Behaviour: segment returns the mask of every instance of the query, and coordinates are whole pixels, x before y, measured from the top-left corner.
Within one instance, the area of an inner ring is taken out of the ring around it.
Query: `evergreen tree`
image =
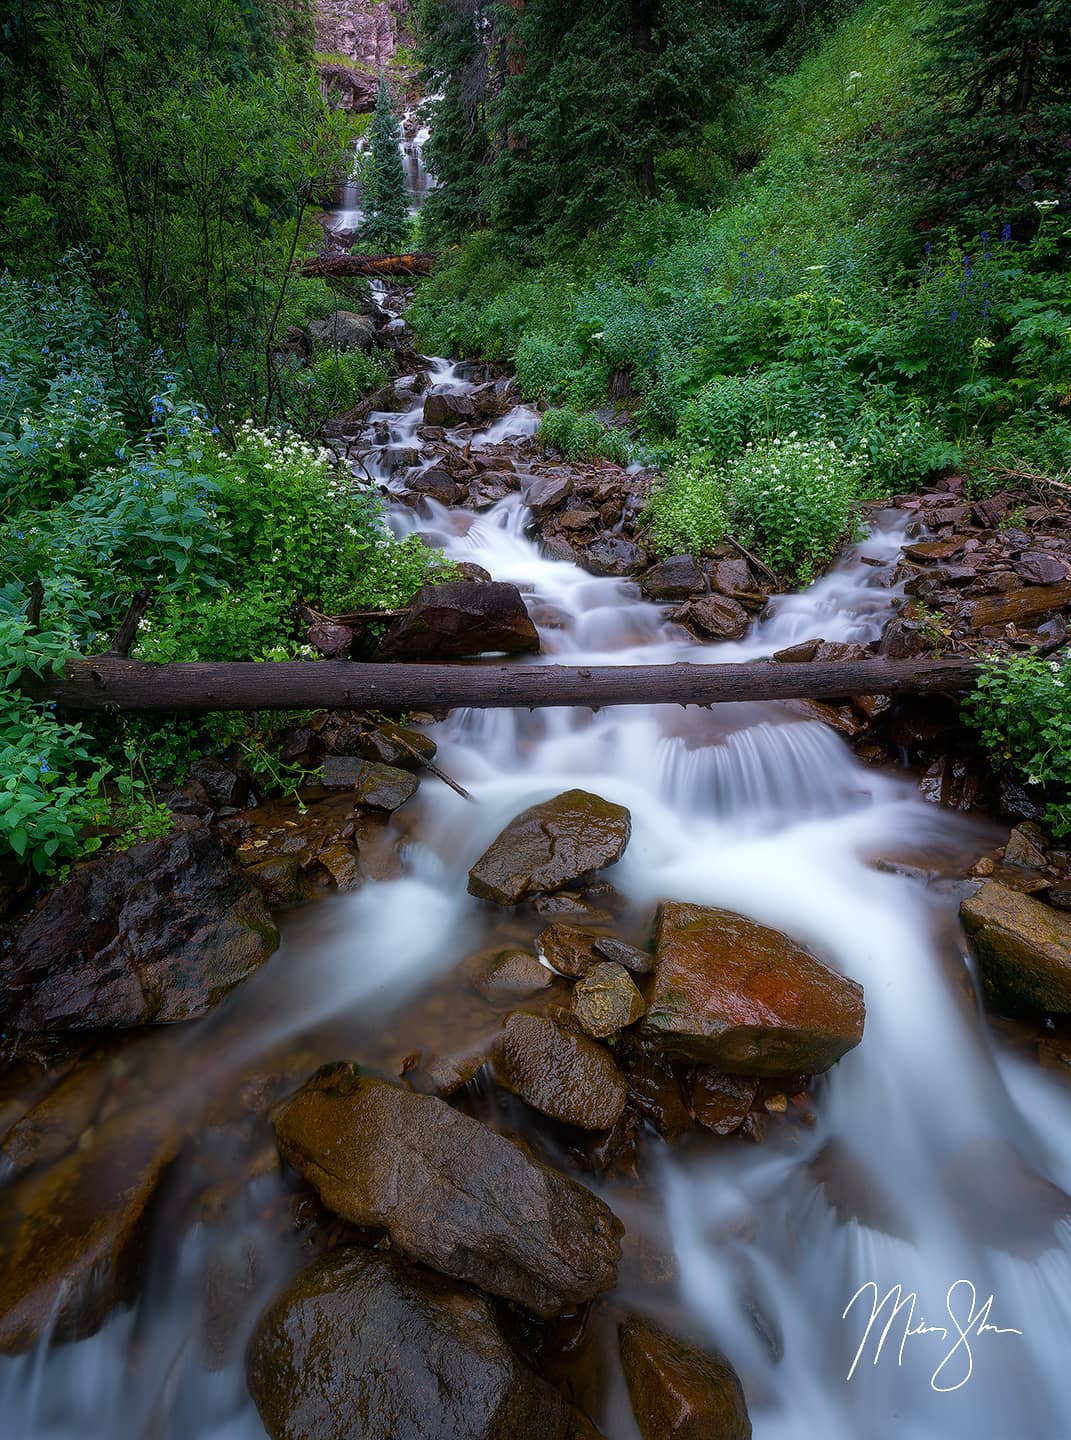
[[[430,238],[454,241],[486,221],[484,191],[492,149],[488,105],[491,98],[490,56],[495,34],[493,0],[421,0],[417,14],[421,41],[417,56],[423,71],[425,93],[437,97],[432,108],[431,135],[425,152],[430,170],[440,183],[426,197],[421,221]]]
[[[1066,212],[1071,200],[1071,0],[945,0],[922,33],[933,54],[927,69],[927,101],[906,123],[893,145],[917,200],[920,220],[929,224],[949,222],[969,233],[1009,225],[1020,239],[1038,223],[1037,202],[1056,201]]]
[[[364,178],[364,220],[357,235],[361,245],[390,252],[405,249],[410,237],[409,198],[401,149],[400,129],[393,112],[390,92],[385,77],[381,76],[373,121],[370,130],[370,155]]]

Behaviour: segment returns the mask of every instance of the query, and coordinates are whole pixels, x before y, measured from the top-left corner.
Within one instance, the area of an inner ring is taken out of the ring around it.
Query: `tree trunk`
[[[65,675],[23,676],[23,693],[70,710],[242,711],[374,707],[391,711],[448,707],[497,708],[559,706],[591,707],[661,703],[705,705],[728,702],[834,698],[860,694],[962,692],[972,687],[979,667],[971,660],[890,660],[882,658],[826,663],[781,663],[764,660],[740,664],[575,667],[503,664],[473,665],[385,664],[338,661],[302,662],[154,664],[102,656],[68,663]]]

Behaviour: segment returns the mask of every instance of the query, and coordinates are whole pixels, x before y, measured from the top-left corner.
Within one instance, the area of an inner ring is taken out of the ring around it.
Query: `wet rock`
[[[190,777],[201,785],[213,807],[218,808],[228,807],[241,808],[247,804],[249,797],[249,778],[236,767],[215,759],[202,759],[194,762],[190,769]]]
[[[513,1004],[550,989],[554,983],[554,974],[534,956],[527,951],[518,949],[505,949],[497,952],[476,970],[471,982],[477,993],[492,1004]]]
[[[32,1167],[54,1162],[76,1146],[95,1120],[111,1083],[110,1067],[105,1060],[94,1059],[78,1064],[8,1128],[0,1141],[0,1155],[9,1178]]]
[[[334,1066],[321,1071],[274,1117],[275,1130],[282,1156],[313,1184],[326,1206],[355,1224],[385,1227],[401,1253],[546,1317],[570,1309],[615,1284],[621,1225],[605,1205],[579,1185],[528,1159],[508,1140],[437,1099],[360,1075],[353,1066]]]
[[[1042,868],[1047,862],[1044,836],[1039,826],[1031,822],[1025,822],[1012,829],[1004,853],[1004,860],[1007,865]]]
[[[449,428],[472,422],[476,414],[473,402],[468,396],[454,393],[432,393],[425,397],[423,412],[423,420],[425,425]]]
[[[646,1043],[634,1033],[624,1040],[620,1057],[626,1076],[630,1102],[637,1111],[650,1121],[667,1141],[673,1142],[689,1129],[692,1118],[685,1103],[679,1079],[673,1068],[657,1048]]]
[[[952,558],[963,548],[965,537],[956,537],[947,540],[925,541],[905,545],[903,551],[904,555],[916,562],[938,562]]]
[[[519,1362],[500,1331],[494,1309],[484,1296],[425,1270],[407,1267],[390,1255],[345,1246],[321,1258],[296,1278],[261,1317],[249,1346],[247,1372],[249,1389],[271,1440],[375,1440],[392,1435],[410,1440],[514,1440],[521,1435],[539,1440],[567,1440],[567,1407],[558,1392]]]
[[[739,639],[746,633],[750,620],[747,612],[738,601],[719,594],[712,594],[693,599],[678,613],[676,619],[705,636],[720,639]]]
[[[610,1129],[620,1117],[628,1097],[625,1080],[609,1051],[585,1036],[566,1031],[545,1016],[517,1013],[510,1017],[492,1048],[492,1063],[496,1082],[541,1112],[564,1123],[588,1130]]]
[[[461,580],[423,587],[412,601],[407,615],[393,622],[377,652],[377,660],[397,661],[458,658],[494,652],[509,653],[538,652],[540,639],[516,586],[505,582],[484,582]]]
[[[308,632],[309,643],[325,658],[335,658],[349,654],[355,638],[353,629],[346,625],[327,622],[319,622],[310,626]]]
[[[265,860],[248,868],[246,873],[263,895],[268,905],[273,908],[280,908],[301,903],[308,898],[309,892],[300,863],[295,855],[282,855]]]
[[[719,560],[711,569],[711,588],[727,596],[751,595],[757,588],[749,563],[742,558]]]
[[[780,663],[808,663],[814,660],[820,645],[825,642],[817,638],[805,641],[779,650],[773,654],[772,659]]]
[[[755,1098],[758,1082],[755,1077],[727,1075],[708,1068],[698,1068],[692,1073],[691,1090],[691,1112],[696,1122],[718,1135],[727,1135],[739,1129],[748,1115]]]
[[[594,541],[584,549],[582,563],[589,572],[601,576],[634,576],[645,568],[648,562],[647,553],[637,544],[621,537],[609,536]]]
[[[594,940],[593,949],[596,955],[622,966],[632,974],[642,975],[651,973],[654,968],[654,959],[650,953],[628,944],[614,937],[599,937]]]
[[[30,1349],[46,1331],[58,1339],[79,1338],[94,1332],[114,1306],[134,1298],[142,1273],[140,1266],[150,1207],[166,1168],[176,1152],[180,1137],[173,1115],[146,1107],[119,1113],[95,1128],[90,1142],[49,1166],[32,1170],[4,1189],[0,1203],[0,1351],[10,1354]]]
[[[663,905],[658,921],[655,986],[643,1030],[653,1039],[657,1038],[671,1058],[710,1064],[731,1074],[771,1075],[822,1072],[861,1041],[865,1014],[862,987],[819,962],[789,938],[734,912],[672,902]]]
[[[566,474],[550,474],[535,480],[525,487],[523,497],[526,505],[536,519],[542,519],[569,498],[572,493],[573,485],[572,478]]]
[[[554,922],[539,933],[536,939],[536,948],[545,961],[561,974],[574,978],[580,977],[596,966],[605,958],[597,954],[594,947],[598,936],[589,929],[560,922]]]
[[[620,1354],[635,1419],[643,1440],[750,1440],[752,1429],[740,1380],[723,1356],[700,1351],[667,1334],[645,1318],[631,1316],[619,1329]]]
[[[321,783],[328,789],[352,790],[357,781],[365,762],[356,756],[348,755],[333,755],[325,758],[321,768]]]
[[[368,761],[362,761],[354,785],[354,794],[358,803],[379,810],[392,812],[398,809],[414,795],[419,787],[419,780],[410,772],[391,765]]]
[[[350,845],[341,841],[327,845],[319,852],[318,859],[331,878],[337,889],[343,893],[353,892],[363,884],[364,878],[359,862],[357,851]]]
[[[338,310],[324,319],[314,319],[306,324],[306,330],[315,348],[329,348],[341,351],[358,350],[367,351],[374,345],[376,334],[374,322],[366,317],[350,311]]]
[[[434,759],[437,751],[437,745],[431,738],[417,730],[387,723],[361,735],[358,744],[359,753],[367,760],[404,769],[419,769],[422,761]]]
[[[425,495],[447,506],[456,504],[461,494],[460,488],[448,472],[440,467],[434,466],[409,478],[406,483],[409,490],[416,494]]]
[[[1067,562],[1050,552],[1038,550],[1027,550],[1015,563],[1014,568],[1019,578],[1027,584],[1040,585],[1053,585],[1068,578],[1069,567]]]
[[[599,1038],[607,1038],[635,1023],[644,1015],[646,1008],[643,998],[625,968],[608,961],[594,965],[575,987],[573,1010],[576,1023],[589,1035]]]
[[[582,506],[571,506],[562,511],[556,522],[561,529],[567,532],[577,532],[589,529],[597,525],[599,521],[598,512]]]
[[[961,918],[978,959],[987,993],[995,1003],[1017,1005],[1052,1014],[1071,1014],[1071,919],[1067,914],[991,880],[961,904]]]
[[[208,1011],[267,958],[278,942],[278,933],[258,889],[228,864],[215,840],[206,830],[193,830],[110,855],[79,870],[69,882],[51,891],[0,958],[0,1015],[11,1027],[31,1031],[148,1024],[190,1019]]]
[[[641,577],[641,587],[649,598],[657,600],[683,600],[707,590],[706,578],[692,555],[683,554],[670,557],[653,566]]]
[[[884,630],[879,646],[879,653],[891,659],[904,659],[913,658],[925,652],[928,647],[927,639],[917,624],[901,617],[896,617]]]
[[[504,905],[514,905],[532,896],[554,892],[616,862],[625,851],[632,831],[629,810],[591,793],[576,788],[526,810],[513,819],[469,871],[468,893]]]

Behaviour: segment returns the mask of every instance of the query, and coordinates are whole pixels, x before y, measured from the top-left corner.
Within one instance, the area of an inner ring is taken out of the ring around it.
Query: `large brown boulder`
[[[472,895],[506,905],[515,905],[532,896],[554,892],[616,862],[624,852],[632,832],[629,810],[589,792],[575,789],[527,809],[513,819],[469,871],[468,890]]]
[[[275,1132],[283,1157],[314,1185],[325,1205],[353,1223],[387,1228],[396,1247],[410,1257],[547,1317],[570,1309],[615,1284],[622,1226],[603,1202],[576,1183],[526,1158],[513,1143],[435,1098],[361,1075],[354,1066],[338,1065],[319,1071],[275,1117]]]
[[[374,322],[366,317],[351,311],[337,310],[327,317],[310,321],[305,328],[315,348],[336,349],[340,351],[359,350],[366,351],[372,348],[376,339],[376,328]]]
[[[1020,1005],[1052,1014],[1071,1014],[1071,916],[992,880],[961,904],[961,918],[977,956],[987,992],[994,1003]]]
[[[694,558],[686,553],[667,558],[651,567],[640,579],[641,587],[648,597],[658,600],[683,600],[694,594],[706,593],[708,587],[706,577]]]
[[[644,1029],[674,1059],[709,1064],[728,1073],[762,1075],[807,1074],[824,1071],[862,1039],[865,1015],[862,987],[829,968],[784,935],[734,912],[672,902],[663,905],[658,920],[655,985]]]
[[[423,420],[425,425],[450,428],[472,422],[477,414],[472,400],[469,396],[456,393],[433,393],[426,396],[423,408]]]
[[[208,830],[194,830],[149,842],[101,859],[77,872],[67,884],[54,889],[16,935],[12,947],[0,957],[0,1018],[14,1028],[31,1031],[127,1026],[185,1020],[204,1014],[265,960],[278,944],[278,933],[258,888],[230,866]]]
[[[645,1319],[633,1315],[619,1328],[620,1353],[634,1416],[643,1440],[750,1440],[752,1430],[743,1389],[733,1369],[722,1356],[701,1351],[674,1338]]]
[[[618,1121],[627,1100],[626,1082],[609,1050],[586,1036],[567,1031],[545,1016],[517,1012],[508,1019],[491,1052],[495,1081],[543,1113],[561,1122],[589,1130],[609,1129]]]
[[[60,1339],[81,1337],[94,1332],[114,1305],[130,1300],[136,1293],[150,1207],[166,1168],[179,1147],[180,1133],[173,1117],[159,1108],[144,1107],[120,1112],[87,1133],[87,1145],[73,1149],[55,1163],[30,1170],[3,1191],[0,1210],[0,1352],[13,1353],[29,1349],[46,1333]]]
[[[385,661],[438,660],[492,653],[539,652],[539,636],[516,586],[506,582],[460,580],[422,587],[411,603],[407,614],[392,623],[379,647],[376,658]]]
[[[484,1296],[422,1268],[411,1268],[389,1255],[346,1246],[324,1256],[299,1275],[260,1318],[249,1346],[247,1372],[249,1389],[271,1440],[466,1440],[566,1440],[569,1412],[560,1394],[521,1363],[504,1339],[491,1304]]]

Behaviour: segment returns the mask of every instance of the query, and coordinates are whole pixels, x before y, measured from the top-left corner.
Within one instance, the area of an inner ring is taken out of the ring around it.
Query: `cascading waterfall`
[[[293,915],[278,955],[203,1023],[141,1040],[127,1056],[142,1089],[194,1114],[215,1109],[246,1075],[280,1070],[298,1083],[321,1059],[350,1058],[397,1075],[401,1057],[418,1048],[461,1044],[474,1022],[451,971],[464,956],[513,925],[466,895],[465,869],[516,811],[577,784],[631,808],[634,838],[611,877],[639,927],[663,897],[729,907],[785,931],[864,984],[868,1011],[864,1041],[814,1088],[815,1126],[782,1131],[760,1146],[729,1140],[713,1151],[647,1145],[649,1201],[664,1212],[680,1268],[674,1303],[738,1368],[759,1440],[1049,1440],[1069,1433],[1066,1336],[1071,1326],[1071,1122],[1059,1083],[990,1040],[981,1018],[957,924],[954,876],[992,838],[985,826],[925,805],[905,778],[864,766],[835,734],[790,704],[454,713],[434,728],[443,766],[473,794],[475,806],[429,780],[400,818],[407,832],[406,873]],[[0,1434],[21,1440],[262,1440],[263,1430],[243,1387],[242,1346],[262,1302],[303,1260],[286,1213],[287,1183],[266,1167],[254,1172],[223,1120],[203,1120],[208,1136],[161,1216],[140,1303],[88,1339],[0,1363]],[[900,594],[889,581],[904,529],[891,520],[805,593],[779,598],[743,641],[701,647],[623,580],[599,578],[541,554],[516,494],[482,514],[428,504],[420,515],[398,507],[392,521],[520,586],[541,626],[545,653],[524,663],[717,663],[758,657],[808,637],[866,641],[878,635]],[[914,1320],[951,1331],[904,1336],[904,1317],[878,1354],[883,1318],[848,1379],[871,1302],[848,1303],[869,1283],[919,1294]],[[369,417],[368,472],[387,482],[383,449],[413,444],[422,394],[410,412]],[[956,1350],[944,1298],[954,1282],[971,1283],[994,1328]],[[222,1275],[244,1302],[216,1350],[205,1342],[205,1274]],[[220,1126],[218,1163],[231,1182],[222,1219],[197,1200],[202,1172],[213,1173],[212,1123]],[[522,405],[487,429],[475,444],[501,443],[531,433],[533,413]],[[638,1433],[618,1394],[598,1421],[610,1440],[636,1440]],[[449,361],[430,362],[433,389],[470,388]],[[626,1217],[635,1197],[608,1182],[605,1198]],[[265,1121],[246,1143],[251,1154],[267,1142]]]

